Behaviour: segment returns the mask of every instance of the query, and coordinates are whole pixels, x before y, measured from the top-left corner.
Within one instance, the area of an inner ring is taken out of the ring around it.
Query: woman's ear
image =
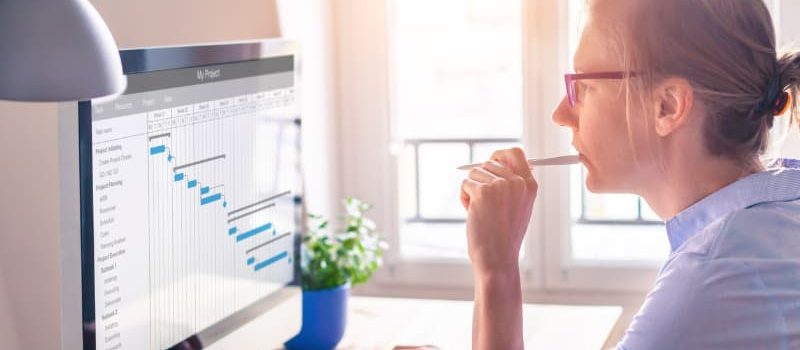
[[[658,135],[662,137],[668,136],[677,130],[687,122],[691,111],[694,106],[694,90],[690,83],[685,79],[679,78],[668,78],[656,86],[654,93],[655,115],[655,130]]]

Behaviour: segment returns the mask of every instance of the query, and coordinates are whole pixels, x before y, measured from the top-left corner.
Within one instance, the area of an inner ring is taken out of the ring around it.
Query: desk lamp
[[[117,48],[109,29],[92,5],[86,0],[1,0],[0,5],[0,99],[23,101],[68,101],[83,100],[122,93],[126,85]]]

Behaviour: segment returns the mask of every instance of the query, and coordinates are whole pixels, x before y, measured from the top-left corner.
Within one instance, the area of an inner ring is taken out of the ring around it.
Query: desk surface
[[[444,350],[471,349],[472,301],[359,297],[350,297],[347,331],[338,348],[342,350],[355,350],[390,349],[396,345],[435,345]],[[619,306],[573,306],[525,304],[523,310],[526,349],[601,349],[623,310]],[[300,297],[296,296],[214,344],[213,349],[282,349],[282,342],[286,339],[269,339],[270,329],[280,334],[299,329],[300,321],[299,307]]]

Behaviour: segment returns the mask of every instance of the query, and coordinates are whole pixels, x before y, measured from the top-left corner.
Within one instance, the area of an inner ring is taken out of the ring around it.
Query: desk
[[[347,331],[338,348],[342,350],[357,350],[390,349],[395,345],[416,345],[433,344],[444,350],[471,349],[472,301],[359,297],[350,297]],[[601,348],[622,312],[622,308],[615,306],[573,306],[525,304],[523,310],[526,349],[594,350]],[[281,349],[283,339],[268,339],[268,330],[283,330],[299,328],[301,314],[292,312],[299,309],[300,297],[293,298],[214,344],[211,349]]]

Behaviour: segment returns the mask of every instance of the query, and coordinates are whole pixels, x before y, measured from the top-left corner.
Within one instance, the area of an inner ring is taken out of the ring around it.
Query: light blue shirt
[[[618,346],[619,350],[700,349],[750,350],[755,349],[800,349],[800,160],[782,160],[777,166],[741,179],[708,196],[680,213],[666,223],[672,252],[660,272],[653,288]]]

